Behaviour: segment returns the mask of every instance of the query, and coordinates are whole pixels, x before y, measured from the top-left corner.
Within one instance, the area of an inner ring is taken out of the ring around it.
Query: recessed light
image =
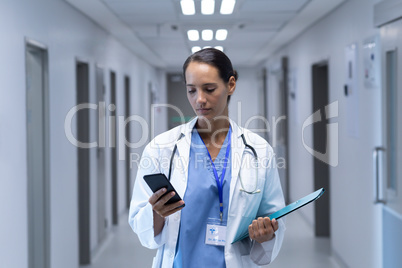
[[[204,46],[203,49],[210,48],[212,47],[210,46]]]
[[[226,40],[228,32],[226,29],[220,29],[216,31],[216,40],[221,41],[222,41]]]
[[[215,46],[214,48],[219,50],[223,52],[223,46]]]
[[[204,15],[210,15],[214,14],[215,2],[215,0],[202,0],[201,5],[201,13]]]
[[[188,38],[191,41],[198,41],[199,39],[199,34],[198,30],[190,30],[187,32]]]
[[[236,2],[235,0],[222,0],[221,9],[220,8],[220,13],[225,15],[232,14],[235,6]]]
[[[199,46],[196,46],[192,47],[191,51],[192,49],[192,53],[199,52],[197,51],[201,50],[201,47]]]
[[[211,41],[213,38],[213,31],[208,29],[207,30],[203,30],[202,33],[202,39],[205,41]]]
[[[185,15],[194,15],[195,13],[195,5],[193,0],[182,0],[180,1],[182,12]]]

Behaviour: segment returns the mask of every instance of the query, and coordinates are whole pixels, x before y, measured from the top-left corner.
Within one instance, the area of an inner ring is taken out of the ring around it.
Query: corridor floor
[[[311,227],[302,217],[300,213],[296,212],[286,216],[286,224],[287,228],[283,245],[281,250],[278,256],[273,263],[264,267],[275,268],[291,268],[295,267],[300,268],[340,268],[331,256],[330,242],[328,238],[315,238]],[[109,268],[113,267],[122,268],[143,268],[151,267],[152,260],[156,253],[156,250],[150,250],[142,247],[137,237],[132,231],[127,222],[127,215],[123,215],[120,219],[118,226],[114,227],[112,233],[107,240],[104,246],[93,260],[93,264],[85,266],[81,266],[81,268]]]

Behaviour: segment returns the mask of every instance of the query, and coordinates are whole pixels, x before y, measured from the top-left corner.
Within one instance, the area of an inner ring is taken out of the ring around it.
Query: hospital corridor
[[[402,0],[10,0],[0,0],[0,263],[0,268],[200,268],[204,267],[337,268],[402,268],[402,33]],[[174,189],[168,196],[161,189]]]

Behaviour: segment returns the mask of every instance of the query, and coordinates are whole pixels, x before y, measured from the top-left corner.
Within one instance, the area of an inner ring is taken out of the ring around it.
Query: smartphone
[[[165,194],[163,196],[174,190],[175,194],[172,198],[168,200],[166,204],[170,204],[175,203],[182,200],[180,196],[177,193],[177,192],[172,185],[165,175],[161,173],[157,173],[159,174],[155,174],[145,175],[143,178],[150,188],[154,193],[159,190],[163,188],[166,188],[167,190]],[[186,205],[184,204],[180,206],[178,207],[183,207]]]

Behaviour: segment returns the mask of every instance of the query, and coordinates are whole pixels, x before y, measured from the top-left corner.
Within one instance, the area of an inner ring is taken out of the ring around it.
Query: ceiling
[[[169,69],[174,68],[180,68],[184,61],[191,53],[191,46],[222,46],[237,68],[255,66],[265,60],[274,52],[346,0],[237,0],[233,14],[229,15],[221,15],[219,11],[221,0],[215,0],[215,15],[201,15],[201,0],[195,0],[196,15],[183,15],[181,11],[180,0],[66,0],[97,23],[114,35],[124,44],[145,60],[157,67]],[[195,29],[200,31],[204,29],[228,29],[228,35],[225,41],[214,40],[210,41],[188,41],[187,31],[191,29]]]

